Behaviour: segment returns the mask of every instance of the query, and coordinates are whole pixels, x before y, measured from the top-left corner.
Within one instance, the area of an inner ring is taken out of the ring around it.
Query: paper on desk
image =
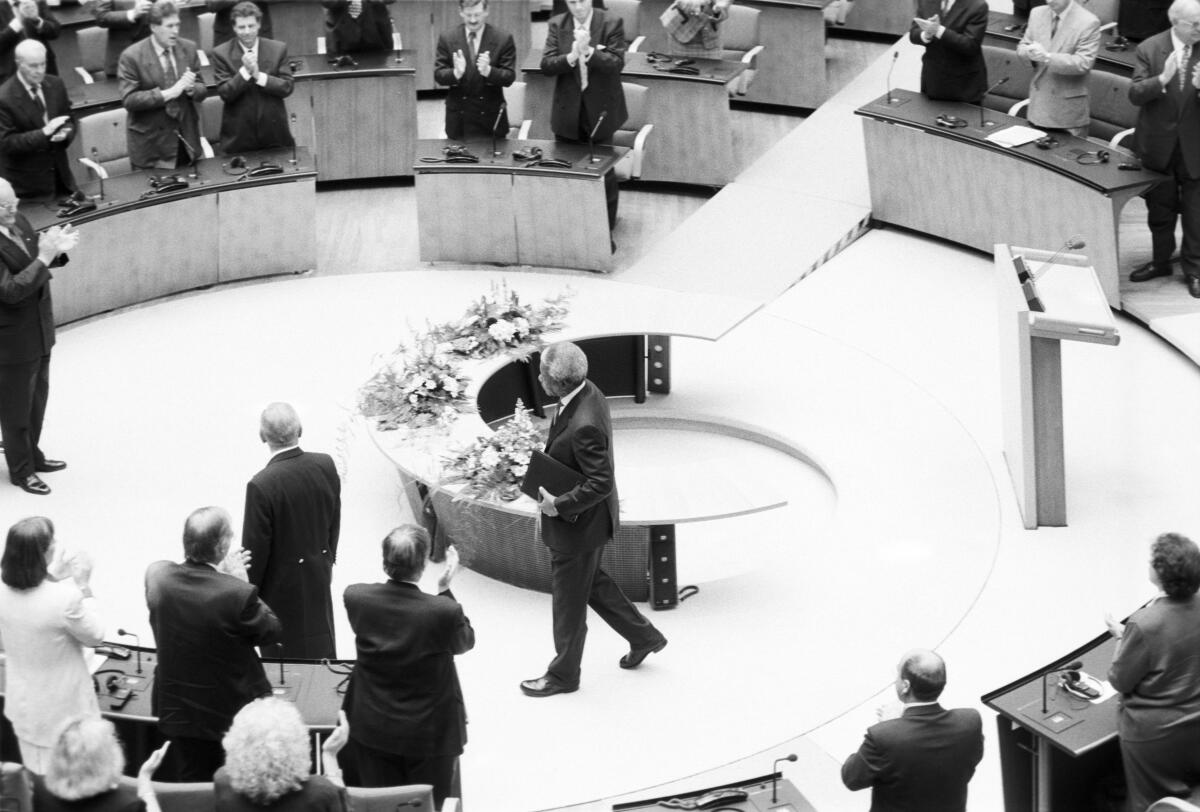
[[[1029,127],[1021,125],[1014,125],[992,133],[985,140],[1007,148],[1012,148],[1032,142],[1046,136],[1045,132]]]

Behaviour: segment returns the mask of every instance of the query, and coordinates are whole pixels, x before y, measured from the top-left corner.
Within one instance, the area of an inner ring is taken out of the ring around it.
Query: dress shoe
[[[558,683],[547,676],[543,676],[536,679],[522,681],[519,686],[525,695],[533,697],[548,697],[556,694],[576,692],[579,686],[568,686]]]
[[[1152,261],[1145,264],[1135,269],[1130,275],[1130,281],[1135,283],[1147,281],[1155,278],[1162,277],[1171,276],[1173,271],[1169,263],[1165,263],[1159,264]]]
[[[13,484],[25,491],[32,494],[39,495],[50,495],[51,489],[35,474],[32,474],[20,480],[13,480]]]
[[[47,458],[40,464],[35,464],[34,468],[37,473],[51,473],[60,471],[66,469],[67,465],[65,461],[51,459]]]
[[[1189,277],[1187,281],[1188,290],[1191,296],[1195,298],[1200,298],[1200,277]]]
[[[666,638],[662,638],[661,640],[647,647],[633,649],[627,654],[622,657],[619,662],[619,666],[624,669],[633,669],[638,667],[646,658],[650,653],[657,653],[663,650],[666,646],[668,642]]]

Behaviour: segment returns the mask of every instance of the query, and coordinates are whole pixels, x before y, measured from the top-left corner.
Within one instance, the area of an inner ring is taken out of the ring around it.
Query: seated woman
[[[1172,533],[1162,534],[1152,543],[1149,576],[1161,595],[1129,617],[1124,625],[1106,617],[1110,632],[1119,639],[1109,673],[1110,684],[1120,693],[1117,722],[1123,764],[1128,788],[1129,810],[1143,812],[1151,803],[1165,796],[1186,797],[1200,776],[1200,602],[1200,549],[1188,538]]]
[[[660,18],[668,35],[666,50],[669,55],[687,57],[720,59],[722,54],[720,26],[728,16],[728,10],[733,0],[676,0]]]
[[[310,775],[309,732],[293,703],[272,697],[253,700],[239,711],[222,742],[225,752],[225,764],[214,776],[217,812],[257,812],[268,809],[283,812],[294,810],[327,810],[331,812],[348,812],[348,802],[336,756],[348,741],[349,727],[344,713],[339,711],[339,725],[322,746],[322,762],[325,775]]]
[[[152,753],[139,770],[136,789],[119,784],[126,762],[112,722],[100,717],[86,716],[68,720],[63,726],[51,751],[45,776],[31,774],[33,781],[33,810],[39,812],[159,812],[159,806],[151,780],[167,749],[167,745]]]

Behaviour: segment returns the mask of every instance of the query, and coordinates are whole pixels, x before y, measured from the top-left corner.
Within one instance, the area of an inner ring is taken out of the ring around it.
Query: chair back
[[[1138,110],[1129,100],[1128,94],[1132,78],[1094,69],[1089,75],[1087,80],[1090,104],[1091,118],[1088,134],[1106,141],[1111,140],[1117,133],[1132,128],[1136,125]]]
[[[213,782],[173,783],[153,781],[152,785],[162,812],[211,812],[215,807],[215,795]],[[122,776],[119,782],[124,786],[137,788],[137,778]]]
[[[640,35],[639,16],[640,0],[605,0],[606,15],[619,17],[622,21],[626,42],[632,42]]]
[[[213,28],[215,16],[215,12],[205,12],[197,15],[198,31],[198,45],[199,49],[210,54],[214,46],[214,39]]]
[[[626,147],[632,147],[635,139],[642,127],[647,124],[647,104],[648,88],[641,85],[623,82],[622,84],[628,116],[626,122],[614,133],[613,140],[614,145]]]
[[[1099,18],[1101,24],[1106,24],[1117,20],[1120,3],[1119,0],[1082,0],[1082,5]]]
[[[129,172],[131,168],[129,160],[126,128],[127,112],[123,107],[84,116],[79,121],[79,135],[78,139],[82,157],[95,160],[110,174],[119,174]]]
[[[435,812],[432,785],[422,784],[376,788],[347,787],[350,804],[354,812],[398,812],[398,810],[416,810],[416,812]]]
[[[78,29],[75,35],[79,54],[80,66],[88,73],[94,75],[103,75],[106,67],[109,33],[108,29],[97,26]]]
[[[526,83],[520,81],[516,81],[503,91],[507,107],[507,115],[510,128],[510,137],[512,137],[513,131],[519,129],[524,119]]]
[[[214,148],[219,142],[221,123],[223,111],[223,101],[219,95],[213,94],[208,96],[201,102],[200,111],[200,133]]]
[[[1200,807],[1190,801],[1173,797],[1165,797],[1155,802],[1148,807],[1147,812],[1200,812]],[[1193,792],[1194,797],[1197,792]]]
[[[1007,76],[1009,81],[992,91],[984,100],[984,106],[994,110],[1006,111],[1016,103],[1029,97],[1030,83],[1032,76],[1032,69],[1030,65],[1018,57],[1014,50],[990,45],[983,45],[983,53],[990,84]]]
[[[728,7],[729,16],[721,25],[722,46],[724,53],[723,58],[737,61],[747,52],[761,44],[759,10],[735,4]]]
[[[33,812],[33,783],[31,775],[21,764],[10,762],[2,762],[0,766],[0,812]]]

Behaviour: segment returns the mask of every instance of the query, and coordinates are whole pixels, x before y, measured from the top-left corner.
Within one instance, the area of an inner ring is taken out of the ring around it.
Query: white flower
[[[496,340],[502,342],[507,342],[512,339],[515,331],[512,323],[505,320],[499,320],[488,327],[488,333]]]
[[[525,335],[529,333],[529,323],[527,319],[523,317],[517,317],[514,321],[515,330],[518,335]]]
[[[519,478],[523,478],[527,470],[527,465],[512,465],[512,471],[515,477]]]
[[[435,390],[438,385],[436,380],[432,379],[424,379],[424,388],[430,390]]]
[[[448,377],[443,380],[443,387],[448,394],[453,395],[457,395],[461,390],[460,384],[455,378]]]
[[[480,464],[486,468],[492,468],[499,464],[501,460],[499,453],[494,448],[488,447],[483,450],[480,456]]]
[[[414,405],[418,404],[419,400],[418,396],[414,393],[415,394],[410,394],[408,399],[410,403]]]

